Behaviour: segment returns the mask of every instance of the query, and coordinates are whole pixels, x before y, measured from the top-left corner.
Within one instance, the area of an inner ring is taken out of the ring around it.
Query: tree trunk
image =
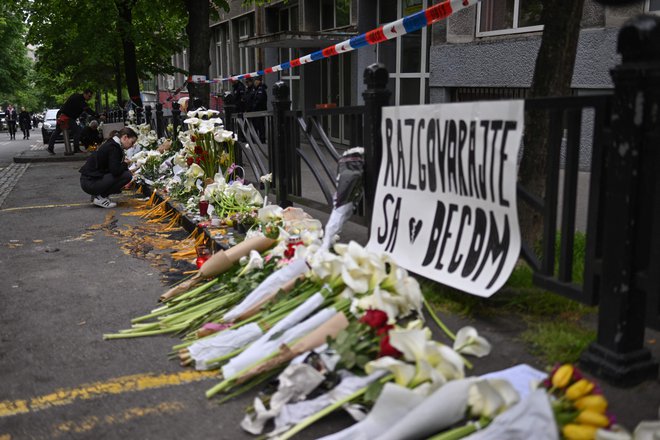
[[[122,77],[121,70],[121,66],[119,60],[115,58],[115,76],[116,84],[117,106],[123,107]]]
[[[136,0],[115,0],[119,14],[118,26],[119,26],[119,33],[121,37],[124,57],[124,63],[126,82],[127,88],[131,101],[140,107],[142,106],[137,65],[136,49],[132,34],[132,8],[135,6]]]
[[[211,31],[209,25],[209,0],[187,0],[186,5],[188,16],[188,23],[186,27],[186,31],[189,42],[189,75],[202,75],[208,78],[209,73],[210,59],[210,55],[209,51],[211,36]],[[210,96],[210,84],[202,84],[188,83],[187,87],[190,95],[189,108],[196,108],[195,101],[204,107],[209,108]]]
[[[543,5],[542,20],[544,27],[541,44],[536,62],[534,75],[529,97],[567,96],[570,92],[584,0],[544,0]],[[549,132],[549,119],[546,111],[527,112],[523,156],[519,172],[519,178],[521,185],[542,199],[545,194],[545,184],[547,172],[546,166]],[[521,201],[518,205],[522,239],[533,247],[541,240],[543,228],[543,214],[535,211]]]

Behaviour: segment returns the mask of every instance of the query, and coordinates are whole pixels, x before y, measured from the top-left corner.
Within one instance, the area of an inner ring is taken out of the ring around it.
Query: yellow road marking
[[[57,406],[67,405],[79,400],[86,400],[105,396],[166,387],[180,385],[212,378],[217,378],[217,372],[199,372],[191,370],[173,374],[163,374],[157,375],[152,373],[126,376],[116,378],[101,382],[86,384],[76,388],[60,389],[52,393],[29,399],[0,401],[0,418],[42,410]]]
[[[27,206],[10,208],[0,209],[0,212],[18,211],[22,210],[37,209],[55,208],[64,207],[72,207],[89,205],[89,202],[82,203],[75,203],[61,204],[39,205]]]
[[[103,426],[110,426],[129,422],[135,419],[152,415],[158,415],[178,412],[184,409],[184,405],[181,402],[175,401],[163,402],[157,405],[144,407],[133,407],[116,414],[100,416],[90,416],[78,421],[65,421],[54,426],[52,430],[52,437],[58,437],[72,433],[81,434],[88,433],[97,428]]]

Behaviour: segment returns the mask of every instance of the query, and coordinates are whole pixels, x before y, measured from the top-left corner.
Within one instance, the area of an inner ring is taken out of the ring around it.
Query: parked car
[[[6,120],[5,116],[4,111],[1,111],[0,116],[0,131],[8,130],[7,129]]]
[[[43,139],[44,144],[49,143],[51,135],[52,135],[56,128],[56,124],[57,116],[58,109],[48,109],[45,114],[43,123],[41,128]],[[55,142],[63,142],[63,135],[61,132],[55,140]]]

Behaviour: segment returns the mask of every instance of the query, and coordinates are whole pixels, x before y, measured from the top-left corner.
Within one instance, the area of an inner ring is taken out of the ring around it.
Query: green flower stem
[[[296,425],[291,429],[278,438],[278,440],[287,440],[318,421],[327,415],[346,404],[356,399],[362,395],[367,391],[368,387],[364,387],[350,395],[328,406],[322,410],[308,417]],[[392,375],[388,375],[378,380],[382,383],[389,381],[394,377]]]
[[[172,327],[172,328],[156,330],[131,333],[103,334],[103,340],[123,339],[128,338],[135,338],[139,337],[161,335],[176,332],[181,329],[177,327]]]
[[[427,311],[434,321],[445,333],[450,339],[455,340],[456,336],[439,318],[429,303],[426,298],[422,298]]]
[[[477,422],[470,422],[465,425],[461,427],[457,428],[441,433],[429,438],[428,440],[459,440],[470,435],[479,430],[484,428],[489,425],[492,420],[488,418],[483,417]]]

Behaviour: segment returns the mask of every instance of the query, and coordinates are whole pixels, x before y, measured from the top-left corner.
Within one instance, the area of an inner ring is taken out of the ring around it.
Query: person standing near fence
[[[5,119],[7,123],[9,135],[10,135],[10,140],[15,140],[16,126],[18,115],[16,110],[11,103],[9,104],[5,111]]]
[[[29,112],[24,108],[26,107],[21,107],[21,111],[19,115],[19,124],[21,129],[23,133],[23,139],[29,139],[30,132],[31,126],[31,116]]]
[[[245,85],[239,80],[231,80],[232,88],[232,94],[233,102],[236,107],[236,112],[241,113],[245,112],[245,90],[246,92]]]
[[[263,82],[262,77],[259,76],[254,79],[255,89],[253,103],[253,108],[249,111],[266,111],[268,98],[267,93],[267,86]],[[254,126],[259,138],[262,143],[265,142],[265,117],[254,118]]]
[[[94,116],[99,116],[86,104],[92,96],[92,91],[86,88],[83,93],[74,93],[68,98],[58,113],[56,128],[49,140],[48,151],[50,154],[54,154],[54,146],[57,136],[66,129],[70,131],[73,138],[73,153],[80,153],[79,143],[81,130],[79,125],[76,123],[76,119],[84,112]]]

